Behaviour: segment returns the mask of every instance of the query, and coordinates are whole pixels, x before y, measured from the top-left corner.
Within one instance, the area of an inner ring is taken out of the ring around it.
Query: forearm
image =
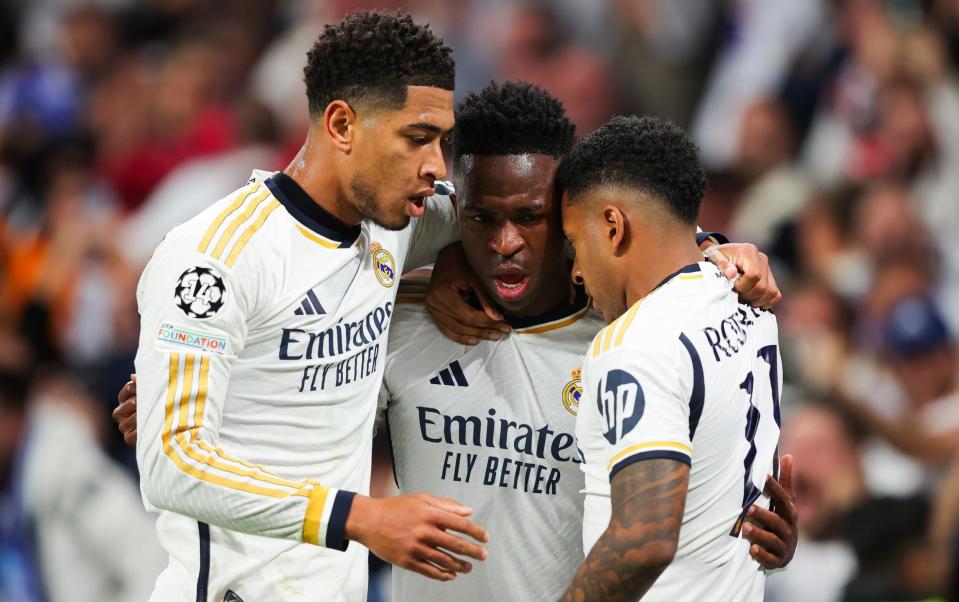
[[[616,533],[621,528],[611,525],[596,543],[581,566],[562,599],[564,602],[615,601],[634,602],[645,594],[668,565],[668,561],[663,562],[664,555],[661,551],[651,553],[647,548],[655,543],[635,549],[629,543],[618,540]]]
[[[169,511],[238,532],[287,539],[342,549],[344,523],[352,501],[351,493],[327,487],[313,480],[297,481],[273,474],[245,458],[239,450],[224,450],[219,445],[217,436],[220,411],[229,373],[223,359],[185,353],[163,353],[137,359],[139,397],[137,454],[144,500],[152,508]],[[157,363],[167,363],[167,369],[157,369]]]
[[[678,540],[688,486],[689,466],[683,462],[672,459],[648,459],[629,464],[615,474],[611,483],[612,514],[609,525],[590,551],[563,598],[570,601],[635,601],[645,594],[674,558],[678,547]]]

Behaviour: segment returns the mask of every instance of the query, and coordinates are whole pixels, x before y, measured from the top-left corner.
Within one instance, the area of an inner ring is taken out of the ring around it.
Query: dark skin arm
[[[637,462],[624,468],[614,476],[611,485],[612,513],[609,526],[593,547],[561,600],[572,602],[602,601],[607,602],[632,602],[644,595],[673,559],[677,549],[689,480],[689,465],[669,459],[651,459]]]

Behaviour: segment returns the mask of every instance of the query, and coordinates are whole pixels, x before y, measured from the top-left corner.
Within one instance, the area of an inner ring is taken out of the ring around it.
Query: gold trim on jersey
[[[224,231],[219,237],[215,246],[211,254],[215,259],[220,259],[227,245],[232,239],[236,231],[241,225],[252,217],[258,207],[270,196],[270,190],[264,187],[262,191],[255,196],[252,201],[245,203],[245,209],[231,221]]]
[[[297,230],[304,236],[310,240],[324,247],[332,249],[336,249],[340,248],[340,243],[321,236],[309,230],[298,224],[296,224]]]
[[[236,199],[216,217],[205,233],[196,250],[201,253],[206,253],[209,246],[215,234],[227,217],[239,208],[255,190],[259,187],[259,183],[253,182],[240,191],[237,195]]]
[[[676,442],[666,441],[654,441],[652,442],[642,443],[631,446],[621,451],[612,457],[609,462],[607,467],[607,471],[611,470],[616,463],[635,452],[648,449],[673,448],[681,451],[691,456],[691,448],[684,444]]]
[[[259,216],[254,223],[243,232],[227,258],[225,262],[227,267],[232,267],[235,263],[243,249],[252,237],[263,225],[272,212],[280,206],[279,200],[274,199],[262,210]]]
[[[220,448],[211,445],[200,438],[205,412],[209,375],[209,356],[192,354],[171,353],[162,442],[164,452],[180,470],[199,480],[227,488],[275,498],[284,498],[292,496],[309,498],[303,528],[303,539],[308,543],[318,543],[320,525],[316,516],[321,516],[330,490],[312,479],[298,482],[269,473],[262,467],[230,455]],[[241,480],[218,473],[225,473],[250,480]]]

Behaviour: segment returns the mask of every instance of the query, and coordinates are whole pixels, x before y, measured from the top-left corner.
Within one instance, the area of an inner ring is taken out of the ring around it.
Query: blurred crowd
[[[456,52],[458,98],[492,80],[523,79],[542,85],[561,99],[583,135],[617,113],[656,114],[692,131],[710,176],[699,225],[766,250],[785,297],[778,313],[786,380],[781,451],[793,454],[802,539],[791,568],[768,579],[768,601],[959,599],[959,354],[959,0],[387,0],[366,2],[345,0],[0,0],[0,600],[145,600],[163,560],[136,488],[135,461],[108,419],[117,391],[129,376],[138,336],[134,291],[139,272],[166,231],[245,182],[253,168],[281,169],[298,150],[308,125],[301,67],[322,26],[357,8],[403,8],[441,33]],[[388,458],[374,471],[389,489]]]

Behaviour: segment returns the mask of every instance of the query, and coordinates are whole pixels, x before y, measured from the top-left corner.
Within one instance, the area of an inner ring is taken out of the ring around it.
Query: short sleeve
[[[589,394],[599,411],[602,434],[601,442],[607,449],[609,479],[613,478],[618,471],[635,462],[647,459],[668,458],[691,464],[691,441],[689,429],[689,376],[685,373],[678,347],[671,345],[665,350],[663,346],[639,347],[626,345],[610,351],[600,357],[591,367],[587,385]]]

